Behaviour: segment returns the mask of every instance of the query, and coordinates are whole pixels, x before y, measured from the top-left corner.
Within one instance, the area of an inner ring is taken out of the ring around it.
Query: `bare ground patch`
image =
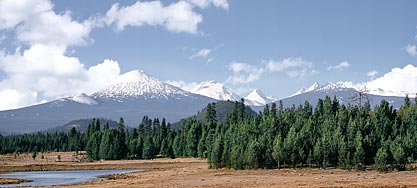
[[[142,169],[146,171],[132,173],[106,176],[110,180],[91,182],[68,186],[55,186],[59,187],[159,187],[187,188],[190,187],[217,187],[221,188],[270,187],[417,187],[417,172],[413,171],[382,173],[374,171],[349,171],[337,169],[328,170],[303,168],[305,169],[249,170],[209,169],[206,160],[185,158],[173,159],[139,160],[104,161],[90,162],[72,162],[40,161],[22,158],[5,164],[0,164],[0,168],[2,172],[15,171],[36,170],[42,167],[43,170],[71,170],[94,169]],[[59,155],[71,156],[72,153],[62,153]],[[51,157],[58,154],[51,153]],[[0,158],[4,159],[2,155]]]

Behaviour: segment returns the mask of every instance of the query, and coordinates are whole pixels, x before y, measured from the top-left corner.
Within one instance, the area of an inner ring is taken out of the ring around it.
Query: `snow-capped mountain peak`
[[[190,93],[169,84],[168,84],[148,75],[142,71],[138,70],[134,70],[121,75],[114,81],[109,85],[103,89],[91,95],[95,98],[111,98],[119,100],[125,98],[135,98],[142,97],[146,99],[159,99],[163,98],[167,99],[169,96],[182,95],[188,96]]]
[[[308,87],[301,88],[301,89],[292,95],[290,96],[293,96],[308,92],[313,91],[320,87],[319,83],[317,82],[315,82],[315,83]]]
[[[341,82],[334,83],[330,82],[327,82],[326,84],[314,90],[322,91],[333,90],[337,90],[344,89],[348,88],[345,83]]]
[[[120,83],[139,82],[148,82],[152,80],[158,80],[156,79],[151,77],[145,73],[141,70],[134,70],[125,73],[121,75],[109,85],[112,85]]]
[[[321,85],[317,82],[315,82],[315,83],[308,87],[304,88],[301,89],[292,95],[290,96],[295,96],[301,94],[310,92],[323,91],[329,91],[340,90],[344,90],[352,87],[347,86],[345,82],[335,82],[337,83],[329,82],[325,83],[327,84]]]
[[[248,94],[249,95],[245,97],[245,100],[247,104],[257,106],[262,106],[267,104],[270,103],[277,101],[278,100],[273,97],[269,96],[266,96],[263,92],[258,89],[254,89],[253,91]]]
[[[192,89],[191,92],[194,93],[209,97],[214,99],[221,100],[226,100],[237,101],[241,98],[230,89],[225,87],[223,84],[213,81],[205,81],[207,82],[202,82]]]
[[[81,104],[92,105],[96,105],[99,103],[96,100],[84,93],[81,93],[81,94],[77,96],[69,97],[68,99]]]

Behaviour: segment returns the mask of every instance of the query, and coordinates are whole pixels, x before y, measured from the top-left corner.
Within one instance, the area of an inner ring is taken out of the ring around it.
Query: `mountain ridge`
[[[23,133],[39,131],[54,127],[63,125],[70,121],[78,119],[98,118],[115,119],[124,118],[127,126],[137,126],[140,122],[141,118],[146,115],[152,118],[166,118],[167,121],[174,122],[194,114],[197,111],[201,109],[211,102],[215,102],[217,100],[204,96],[188,92],[166,83],[162,82],[155,78],[148,75],[142,71],[136,70],[124,74],[104,88],[94,93],[90,96],[85,94],[59,99],[45,103],[17,109],[4,111],[0,111],[0,132],[15,133]]]
[[[233,101],[239,101],[241,97],[233,92],[231,89],[227,88],[222,84],[214,81],[204,81],[206,82],[202,82],[196,86],[190,91],[193,93],[198,94],[212,98],[217,100],[226,101],[228,100]]]

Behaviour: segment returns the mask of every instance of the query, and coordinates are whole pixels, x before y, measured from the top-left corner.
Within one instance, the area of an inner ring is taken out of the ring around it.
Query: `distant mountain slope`
[[[233,101],[217,101],[219,102],[215,102],[215,106],[216,116],[218,121],[224,121],[228,113],[232,113],[234,109],[235,105],[235,102]],[[187,118],[185,119],[192,118],[196,118],[202,122],[204,121],[205,115],[206,107],[199,111],[194,115]],[[252,107],[246,106],[245,106],[245,114],[250,115],[256,114],[257,113],[250,108]],[[175,122],[177,123],[172,124],[172,127],[177,129],[178,128],[180,127],[180,122]],[[182,121],[185,120],[184,118]]]
[[[122,116],[125,120],[126,125],[136,127],[144,115],[148,115],[151,118],[165,118],[170,122],[175,122],[181,119],[192,115],[197,111],[205,107],[208,103],[217,101],[211,98],[188,92],[176,87],[160,81],[157,79],[147,75],[144,72],[135,70],[124,74],[108,86],[90,96],[85,95],[60,99],[46,103],[14,110],[0,111],[0,132],[13,133],[24,133],[44,130],[50,128],[62,125],[72,120],[97,117],[117,120]]]
[[[336,96],[338,100],[342,103],[346,105],[349,103],[353,103],[352,97],[359,92],[353,88],[350,88],[342,83],[341,82],[337,83],[332,83],[330,82],[323,85],[316,83],[309,87],[305,89],[301,89],[300,91],[293,95],[287,98],[282,99],[283,105],[286,107],[290,107],[294,104],[296,106],[303,104],[307,100],[311,105],[315,106],[319,98],[323,99],[327,96],[331,97],[332,101],[334,96]],[[382,96],[370,94],[367,94],[371,107],[375,107],[375,105],[379,105],[382,100],[386,100],[388,102],[395,108],[399,108],[404,102],[404,97],[388,96]]]
[[[92,123],[93,122],[93,118],[89,118],[91,119],[84,119],[74,120],[67,123],[61,126],[56,127],[45,130],[45,132],[53,133],[56,132],[68,132],[74,127],[79,131],[82,133],[86,132],[88,128],[88,125]],[[100,123],[102,129],[108,122],[109,128],[117,128],[119,123],[113,120],[112,120],[101,118],[99,119]]]

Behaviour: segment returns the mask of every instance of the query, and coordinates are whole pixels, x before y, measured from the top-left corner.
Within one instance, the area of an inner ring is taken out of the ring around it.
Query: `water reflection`
[[[72,184],[84,182],[93,181],[99,180],[104,178],[98,178],[98,176],[109,174],[117,174],[135,172],[142,170],[75,170],[73,171],[42,171],[20,172],[16,172],[5,174],[0,174],[0,178],[15,178],[20,179],[33,180],[33,182],[27,182],[18,184],[14,184],[0,185],[0,187],[27,186],[40,186],[59,185]]]

